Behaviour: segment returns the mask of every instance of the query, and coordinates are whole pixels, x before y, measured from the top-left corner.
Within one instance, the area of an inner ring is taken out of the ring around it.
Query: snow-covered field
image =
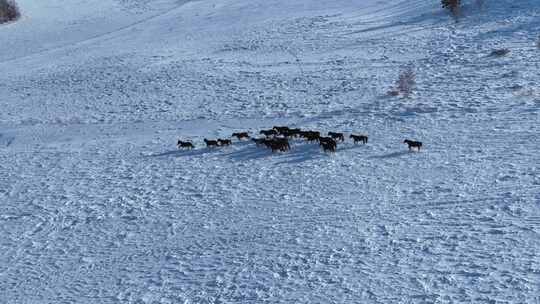
[[[294,1],[276,0],[84,0],[18,0],[23,16],[20,21],[0,26],[0,303],[540,303],[540,48],[536,47],[540,30],[540,4],[537,0],[487,1],[483,11],[470,4],[458,24],[432,0]],[[258,130],[278,125],[370,135],[369,145],[341,144],[333,155],[323,153],[317,145],[294,140],[291,152],[274,154],[247,141],[222,149],[206,149],[202,138],[228,137],[233,132]],[[418,83],[412,98],[390,97],[387,93],[405,66],[414,66]],[[426,148],[419,153],[407,151],[404,138],[421,140]],[[194,140],[197,149],[179,152],[175,146],[177,138]],[[488,56],[495,49],[508,48],[511,52],[505,57]]]

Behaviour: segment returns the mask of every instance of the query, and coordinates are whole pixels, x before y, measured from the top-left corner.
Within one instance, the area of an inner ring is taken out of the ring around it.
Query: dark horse
[[[218,147],[219,145],[218,141],[216,140],[209,140],[205,138],[204,141],[206,143],[207,147]]]
[[[177,145],[178,148],[193,149],[194,147],[194,145],[190,142],[186,142],[188,141],[184,142],[185,141],[178,140]]]
[[[299,132],[299,134],[301,137],[305,139],[309,142],[319,141],[320,136],[320,132],[316,131],[303,131]]]
[[[325,152],[335,152],[337,148],[337,143],[334,139],[327,137],[322,137],[324,138],[320,138],[320,144]]]
[[[256,145],[257,146],[265,145],[267,141],[269,141],[268,139],[264,138],[253,138],[251,139]]]
[[[287,134],[290,130],[290,128],[286,126],[274,126],[273,129],[277,131],[279,135],[283,135]]]
[[[290,146],[288,142],[272,140],[271,140],[266,143],[266,144],[268,148],[269,148],[274,152],[278,151],[285,152],[289,150],[290,150]]]
[[[351,138],[353,139],[354,143],[361,142],[364,144],[366,144],[368,141],[368,136],[364,135],[355,135],[351,134],[350,137]]]
[[[234,133],[233,132],[232,137],[236,137],[239,140],[241,140],[245,138],[245,139],[249,139],[250,137],[248,133],[249,132],[237,132],[239,133]]]
[[[336,140],[344,141],[344,137],[343,133],[329,132],[328,131],[328,136]]]
[[[277,131],[273,129],[268,129],[270,130],[262,130],[261,129],[260,134],[267,136],[266,137],[278,135],[278,132]]]
[[[219,145],[222,146],[228,146],[232,144],[232,141],[229,139],[219,139],[217,140]]]
[[[409,140],[410,139],[405,139],[403,143],[406,143],[408,146],[409,150],[413,150],[411,149],[416,148],[419,152],[422,146],[422,142]]]

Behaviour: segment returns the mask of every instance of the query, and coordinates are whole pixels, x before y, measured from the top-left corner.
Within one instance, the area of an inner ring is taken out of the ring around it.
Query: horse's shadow
[[[291,148],[289,151],[272,153],[271,150],[263,146],[258,146],[254,144],[246,146],[242,148],[223,155],[233,161],[242,162],[260,159],[277,159],[277,164],[292,163],[298,163],[318,158],[322,156],[322,154],[318,144],[314,144],[297,141],[290,141]]]
[[[291,149],[286,152],[281,152],[273,153],[268,149],[264,147],[258,147],[255,145],[249,146],[244,149],[235,151],[226,155],[235,161],[245,161],[257,159],[261,159],[273,157],[277,160],[276,164],[295,164],[331,156],[335,153],[327,153],[322,150],[318,143],[309,143],[297,140],[293,140],[291,143]],[[338,145],[336,153],[339,153],[344,151],[362,148],[364,145]]]
[[[245,141],[235,142],[229,147],[208,148],[208,147],[190,150],[186,150],[178,149],[150,155],[150,157],[194,157],[219,153],[224,157],[236,162],[243,162],[261,159],[275,159],[277,164],[295,164],[331,156],[335,153],[327,153],[322,150],[319,144],[306,142],[297,140],[292,140],[290,151],[272,153],[271,150],[263,146],[258,146],[251,142]],[[336,154],[344,151],[362,148],[365,145],[358,145],[338,145]],[[384,158],[382,157],[374,157],[377,158]]]
[[[193,157],[200,156],[208,154],[213,154],[226,152],[235,147],[242,147],[246,146],[251,142],[243,141],[239,141],[237,142],[233,142],[230,146],[218,147],[208,147],[189,149],[178,149],[150,155],[148,156],[153,157]]]
[[[374,156],[368,157],[371,159],[383,159],[396,158],[404,156],[409,154],[413,152],[408,150],[406,151],[399,151],[381,155]]]
[[[185,150],[181,149],[168,151],[166,152],[155,154],[150,155],[150,157],[186,157],[203,156],[201,155],[216,153],[220,151],[219,148],[200,148],[202,149]]]

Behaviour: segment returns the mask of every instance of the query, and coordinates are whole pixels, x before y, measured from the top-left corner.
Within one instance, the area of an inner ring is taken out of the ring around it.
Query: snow
[[[540,32],[540,6],[535,0],[488,2],[483,10],[469,4],[458,24],[439,8],[437,1],[363,1],[265,0],[146,1],[124,0],[50,1],[19,0],[23,19],[0,27],[0,285],[0,303],[540,303],[540,88],[539,84],[540,50],[535,46]],[[324,154],[317,145],[294,139],[291,152],[274,154],[247,141],[218,149],[204,148],[203,138],[229,137],[232,132],[258,130],[278,125],[370,135],[368,145],[339,144],[337,154]],[[417,77],[416,91],[409,99],[387,96],[403,67],[413,66]],[[197,149],[182,152],[175,148],[177,138],[192,140]],[[404,139],[422,140],[425,150],[409,153]],[[488,56],[494,49],[509,48],[511,53],[499,58]]]

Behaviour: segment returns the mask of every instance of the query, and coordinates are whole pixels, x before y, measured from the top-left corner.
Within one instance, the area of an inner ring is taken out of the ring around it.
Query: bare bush
[[[401,94],[405,97],[409,97],[412,93],[416,85],[416,73],[412,67],[407,67],[401,72],[396,83],[396,88],[389,91],[389,95],[394,96]]]
[[[399,96],[400,92],[394,89],[390,89],[392,90],[387,91],[387,95],[392,96]]]
[[[449,10],[453,16],[457,18],[460,14],[461,4],[461,0],[441,0],[442,7]]]
[[[0,24],[3,23],[15,20],[20,17],[20,13],[18,7],[14,1],[12,0],[0,0]]]
[[[505,48],[501,49],[497,49],[492,51],[489,56],[492,57],[501,57],[505,56],[510,53],[510,50],[508,48]]]
[[[476,7],[481,10],[484,10],[485,8],[485,0],[476,0],[475,3]]]

